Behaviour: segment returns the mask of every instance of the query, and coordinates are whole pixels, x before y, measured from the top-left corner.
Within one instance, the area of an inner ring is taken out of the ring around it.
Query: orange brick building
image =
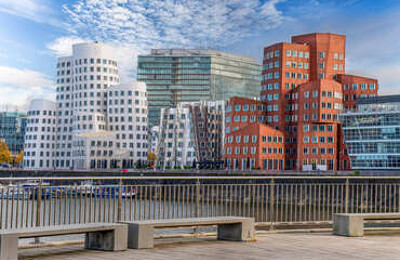
[[[284,170],[284,138],[283,133],[268,126],[262,123],[252,123],[231,133],[226,135],[225,156],[226,168],[236,170],[260,169],[267,170]]]
[[[225,120],[226,122],[226,134],[236,131],[243,127],[247,126],[248,124],[257,122],[260,123],[265,123],[266,119],[266,114],[267,104],[258,100],[240,97],[234,97],[229,100],[226,110]]]
[[[315,33],[306,35],[292,36],[292,43],[278,43],[264,48],[263,74],[260,99],[266,103],[267,110],[266,115],[266,121],[268,125],[283,132],[285,139],[285,169],[302,170],[342,170],[349,169],[350,165],[343,140],[338,114],[344,109],[353,109],[356,104],[355,98],[377,96],[378,84],[377,80],[368,78],[350,75],[345,75],[345,36],[328,33]]]
[[[284,136],[282,132],[265,125],[266,117],[267,104],[261,101],[239,97],[234,97],[229,100],[226,110],[226,126],[225,151],[224,155],[225,163],[225,168],[237,170],[259,169],[274,170],[280,170],[284,169]]]

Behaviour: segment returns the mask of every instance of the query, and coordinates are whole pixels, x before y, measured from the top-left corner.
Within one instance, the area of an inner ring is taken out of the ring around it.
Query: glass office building
[[[366,98],[357,100],[358,107],[356,111],[349,111],[341,115],[341,119],[343,123],[343,130],[348,153],[350,158],[352,169],[365,170],[394,170],[400,169],[400,95],[393,95],[391,96],[383,96],[372,98]]]
[[[18,112],[0,112],[0,139],[4,139],[7,144],[12,155],[18,155],[21,150],[23,150],[24,144],[25,133],[26,123],[26,114]]]
[[[170,107],[179,102],[190,102],[204,100],[227,100],[231,97],[236,96],[252,98],[259,96],[261,81],[261,65],[250,57],[220,52],[213,50],[179,49],[157,49],[151,51],[151,54],[138,57],[138,63],[137,80],[147,83],[148,103],[148,114],[150,126],[158,125],[160,120],[160,110],[164,107]]]

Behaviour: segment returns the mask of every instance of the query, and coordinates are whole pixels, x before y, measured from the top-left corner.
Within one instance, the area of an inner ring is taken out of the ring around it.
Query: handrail
[[[400,176],[102,176],[82,176],[78,177],[72,176],[70,177],[66,176],[64,177],[0,177],[0,181],[44,181],[48,180],[59,181],[69,181],[74,180],[78,181],[89,180],[116,180],[114,181],[123,180],[280,180],[287,180],[291,179],[296,180],[363,180],[369,179],[380,180],[396,179],[396,180],[400,179]]]

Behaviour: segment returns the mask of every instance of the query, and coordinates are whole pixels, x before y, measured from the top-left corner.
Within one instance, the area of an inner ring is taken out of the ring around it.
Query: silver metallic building
[[[160,119],[160,109],[171,107],[179,102],[191,102],[203,100],[227,100],[231,97],[236,96],[247,97],[251,98],[259,95],[261,80],[261,65],[252,58],[245,56],[237,55],[211,50],[189,49],[155,49],[148,55],[143,55],[138,57],[138,63],[137,80],[147,83],[149,114],[149,122],[150,126],[157,125]]]
[[[389,170],[400,169],[400,95],[393,95],[389,96],[383,96],[372,98],[357,99],[358,107],[357,111],[349,111],[341,115],[341,119],[343,123],[343,130],[352,169],[365,170]]]

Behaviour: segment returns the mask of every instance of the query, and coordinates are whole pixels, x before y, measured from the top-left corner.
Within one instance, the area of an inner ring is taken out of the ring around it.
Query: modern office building
[[[159,132],[157,152],[157,157],[158,165],[162,167],[193,167],[195,165],[201,168],[210,168],[217,169],[223,167],[223,158],[225,131],[225,108],[226,102],[222,100],[218,101],[209,101],[187,102],[178,103],[178,106],[173,108],[162,108]]]
[[[253,169],[266,170],[284,170],[284,162],[285,158],[284,151],[284,137],[282,132],[270,127],[263,123],[251,123],[231,133],[226,135],[227,140],[224,157],[225,159],[225,168],[232,170],[249,170]]]
[[[57,65],[57,94],[56,98],[57,104],[57,130],[55,160],[55,168],[66,169],[73,168],[72,146],[74,135],[87,132],[106,130],[107,108],[107,102],[106,89],[111,86],[119,83],[119,76],[117,63],[113,51],[109,46],[99,43],[84,43],[72,45],[72,56],[58,58]]]
[[[57,103],[43,99],[35,99],[31,101],[27,116],[27,122],[25,140],[25,145],[23,163],[24,168],[33,170],[44,169],[55,169],[55,147],[57,119],[56,104]]]
[[[149,122],[150,126],[158,125],[160,118],[160,114],[161,108],[166,108],[174,106],[179,102],[191,102],[203,100],[227,100],[231,97],[236,96],[247,97],[251,98],[259,95],[261,76],[261,65],[250,57],[225,53],[213,50],[187,49],[157,49],[151,51],[150,55],[143,55],[138,57],[138,63],[137,80],[146,82],[148,90],[149,114]]]
[[[150,128],[148,137],[149,139],[148,154],[151,153],[155,154],[155,156],[158,152],[159,138],[160,131],[160,127],[158,125]]]
[[[142,82],[135,82],[135,83],[116,85],[112,86],[107,89],[107,130],[115,134],[116,142],[116,152],[122,156],[122,168],[132,168],[135,162],[139,161],[143,162],[147,161],[148,139],[147,105],[146,88],[146,84]]]
[[[198,162],[197,146],[194,128],[194,123],[189,103],[179,103],[175,108],[162,108],[161,110],[160,129],[159,140],[157,149],[156,162],[157,167],[164,169],[191,167]]]
[[[329,33],[314,33],[305,35],[293,36],[291,43],[279,43],[268,46],[264,49],[263,74],[260,99],[273,109],[267,109],[267,124],[283,132],[285,136],[285,169],[298,170],[344,170],[349,169],[349,164],[338,115],[345,109],[354,109],[354,100],[361,97],[372,97],[377,95],[378,85],[377,80],[353,75],[345,75],[345,36]]]
[[[24,144],[25,133],[26,125],[26,117],[27,117],[26,113],[20,112],[0,112],[0,139],[5,141],[12,155],[15,156],[19,154],[23,150]]]
[[[369,98],[362,98],[357,100],[357,110],[349,111],[342,114],[341,118],[343,125],[343,130],[348,153],[350,160],[351,168],[355,170],[400,170],[400,95],[393,95],[391,96],[384,96]]]
[[[30,144],[31,139],[27,139],[27,143],[30,147],[29,153],[39,157],[39,163],[34,162],[34,167],[28,155],[25,168],[44,167],[48,167],[47,161],[51,161],[50,165],[57,169],[93,169],[132,168],[137,161],[147,161],[147,107],[146,84],[137,82],[126,84],[119,84],[118,66],[112,49],[106,45],[96,42],[72,45],[72,56],[59,58],[57,62],[57,83],[56,108],[51,111],[56,111],[55,117],[54,144],[54,152],[49,158],[46,153],[42,154],[39,146],[40,140],[36,138],[37,144]],[[40,113],[40,108],[38,113],[28,113],[28,121],[46,122],[48,114]],[[31,103],[32,111],[35,111],[36,107],[48,109],[50,102],[45,101]],[[27,137],[32,137],[30,132]]]
[[[235,170],[248,170],[252,169],[275,170],[284,170],[284,137],[282,132],[272,128],[266,124],[266,113],[268,109],[273,110],[272,105],[267,105],[267,103],[259,100],[238,97],[234,97],[229,100],[226,110],[225,126],[226,126],[225,150],[224,154],[225,168]]]

